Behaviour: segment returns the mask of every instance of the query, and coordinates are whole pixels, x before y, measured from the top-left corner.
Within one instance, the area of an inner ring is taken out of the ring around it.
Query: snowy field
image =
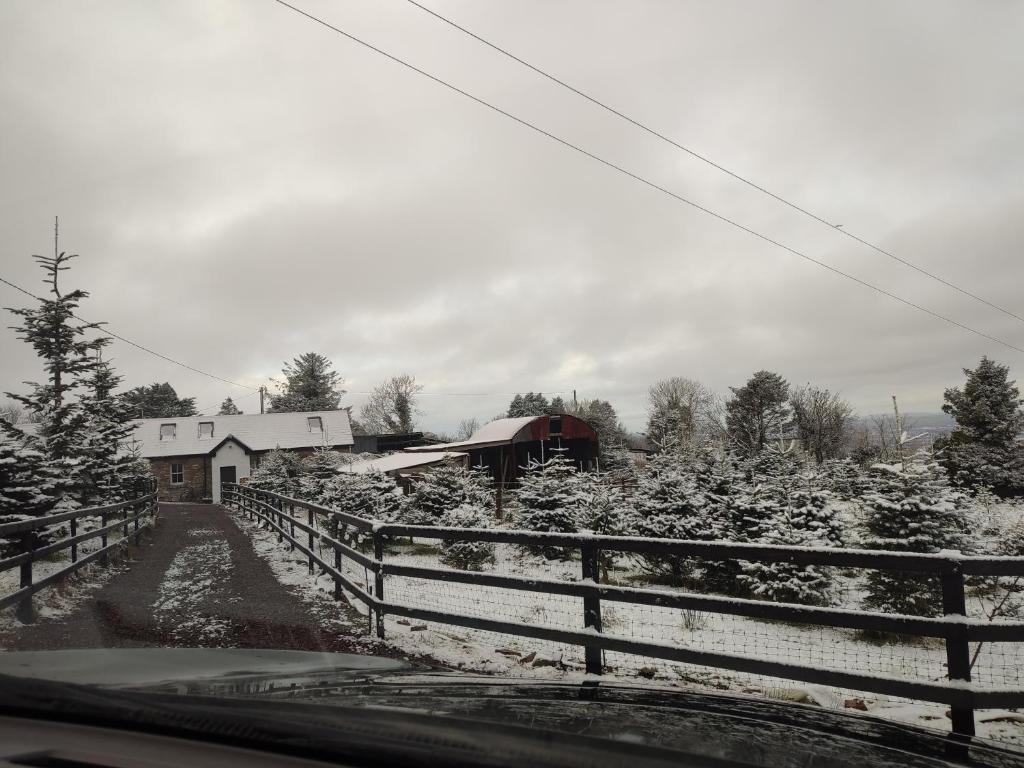
[[[717,614],[602,601],[603,632],[618,636],[839,670],[929,681],[945,680],[945,650],[941,639],[923,639],[907,642],[884,642],[866,639],[854,631],[774,622]],[[387,643],[409,656],[427,657],[455,669],[506,676],[564,680],[581,679],[585,673],[583,648],[437,623],[385,617]],[[946,707],[623,654],[605,652],[606,677],[637,683],[706,688],[856,710],[948,731]],[[583,627],[582,598],[456,583],[388,576],[385,582],[385,599],[404,605],[496,619],[575,630]],[[277,542],[277,535],[258,528],[241,513],[231,512],[237,524],[252,535],[257,552],[271,563],[279,579],[320,604],[333,592],[333,581],[326,575],[309,575],[303,554]],[[510,545],[497,545],[496,562],[485,570],[500,574],[570,581],[581,579],[579,561],[549,561]],[[986,644],[980,651],[972,676],[980,686],[1019,686],[1024,668],[1024,648],[1014,644]],[[1012,711],[978,712],[979,734],[1024,747],[1024,716]],[[388,563],[439,568],[437,541],[418,540],[391,548],[384,557]],[[858,576],[837,570],[835,607],[859,607],[862,589]],[[641,572],[629,557],[618,557],[609,575],[612,583],[645,587]],[[346,558],[345,574],[361,588],[373,587],[373,575]],[[987,599],[969,598],[969,613],[982,617]],[[353,600],[354,607],[365,613],[361,604]]]

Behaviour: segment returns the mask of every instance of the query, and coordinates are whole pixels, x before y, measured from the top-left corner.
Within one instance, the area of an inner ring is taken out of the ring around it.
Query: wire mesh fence
[[[824,706],[864,706],[862,698],[897,703],[924,699],[952,704],[955,730],[966,730],[963,713],[971,714],[976,691],[994,694],[983,701],[1024,703],[1024,622],[1011,622],[985,642],[968,642],[971,632],[991,618],[998,591],[982,579],[963,575],[964,562],[950,555],[905,557],[895,554],[726,545],[738,550],[730,560],[747,564],[745,557],[781,561],[780,549],[800,568],[811,563],[830,583],[827,605],[810,608],[777,604],[773,619],[750,607],[764,602],[723,597],[711,608],[686,596],[713,594],[699,567],[670,577],[652,572],[650,555],[676,551],[697,563],[709,561],[707,544],[628,541],[611,537],[546,537],[513,532],[477,531],[361,523],[349,517],[341,522],[354,527],[336,534],[355,546],[342,552],[326,534],[337,521],[330,510],[313,510],[311,514],[277,518],[296,542],[316,542],[320,565],[339,564],[338,574],[358,591],[352,593],[378,616],[377,632],[407,652],[427,655],[453,667],[514,676],[562,676],[597,672],[630,680],[692,685],[797,700],[809,698]],[[942,609],[962,615],[959,624],[862,612],[866,571],[901,566],[920,574],[932,569],[943,584]],[[475,574],[451,568],[445,554],[455,541],[485,543],[490,552]],[[1021,563],[974,560],[977,573],[1023,570]],[[943,680],[972,679],[970,689],[942,688]]]

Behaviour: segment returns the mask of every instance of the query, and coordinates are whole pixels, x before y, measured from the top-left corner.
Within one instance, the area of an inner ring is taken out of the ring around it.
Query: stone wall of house
[[[207,456],[189,456],[185,457],[165,457],[149,459],[152,471],[158,482],[160,501],[190,501],[199,502],[210,495],[209,468],[209,461]],[[183,469],[183,483],[172,483],[171,478],[172,465],[181,464]]]

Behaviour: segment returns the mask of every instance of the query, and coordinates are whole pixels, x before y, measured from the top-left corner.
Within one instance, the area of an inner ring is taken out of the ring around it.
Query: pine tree
[[[537,393],[529,392],[525,395],[516,394],[511,402],[506,416],[510,418],[525,417],[531,417],[547,415],[551,412],[551,405],[547,399],[542,393]]]
[[[627,536],[631,534],[632,510],[621,489],[613,485],[603,485],[591,478],[590,486],[579,508],[579,526],[582,531],[588,531],[599,536]],[[599,555],[599,568],[604,581],[608,580],[608,573],[615,564],[616,553],[602,550]]]
[[[308,352],[297,357],[290,363],[286,363],[282,370],[285,380],[280,386],[279,393],[270,396],[271,412],[289,412],[331,410],[338,409],[343,391],[344,380],[333,368],[332,363],[323,355],[313,352]]]
[[[324,499],[332,495],[330,487],[336,477],[343,458],[341,453],[326,447],[320,447],[315,450],[312,455],[303,460],[304,468],[301,481],[301,491],[302,497],[321,505],[325,505]]]
[[[303,481],[307,470],[307,466],[298,455],[290,451],[277,448],[261,457],[258,468],[251,473],[249,485],[258,490],[268,491],[291,497],[295,497],[300,494],[303,487]]]
[[[44,383],[29,383],[32,390],[28,396],[7,393],[22,404],[39,421],[46,466],[58,483],[55,489],[57,510],[76,508],[88,496],[90,483],[84,473],[90,458],[86,438],[88,415],[76,395],[99,365],[98,352],[111,340],[107,336],[94,336],[101,328],[100,324],[78,322],[75,316],[81,302],[89,295],[80,289],[61,294],[60,274],[69,269],[68,262],[75,257],[62,252],[52,257],[34,257],[45,273],[50,295],[36,307],[8,309],[21,319],[21,325],[14,328],[19,338],[30,344],[42,361],[48,380]]]
[[[908,552],[933,553],[945,549],[959,549],[963,544],[964,514],[960,506],[960,495],[951,488],[944,473],[931,456],[921,453],[902,464],[874,465],[869,479],[871,487],[864,496],[866,514],[863,544],[867,548]],[[941,585],[938,576],[873,570],[867,577],[868,594],[864,601],[865,606],[887,612],[932,616],[941,614]]]
[[[969,488],[987,487],[1004,496],[1024,494],[1024,455],[1017,443],[1017,437],[1024,428],[1024,414],[1019,390],[1009,378],[1009,368],[984,357],[975,370],[963,369],[967,380],[963,389],[953,388],[945,390],[943,411],[953,416],[957,425],[941,446],[942,461],[957,486]]]
[[[706,502],[705,515],[707,530],[706,539],[724,542],[736,542],[740,537],[738,531],[739,506],[743,491],[742,472],[731,453],[697,450],[692,460],[695,481]],[[701,584],[707,591],[735,594],[741,591],[739,582],[740,564],[735,558],[718,561],[704,561],[702,565]]]
[[[525,476],[521,479],[517,499],[522,508],[518,523],[521,528],[532,531],[559,533],[575,533],[578,529],[579,506],[583,498],[582,479],[571,461],[565,458],[562,451],[554,450],[550,459],[543,463],[533,462]],[[564,558],[568,556],[568,551],[557,547],[544,546],[532,549],[549,559]]]
[[[26,435],[5,421],[0,420],[0,523],[15,522],[48,514],[54,505],[59,487],[48,470],[46,456],[37,440]],[[6,539],[0,539],[0,557],[6,557],[42,544],[47,539],[46,535],[38,536],[35,531],[27,534],[16,534]]]
[[[84,446],[88,459],[82,473],[86,482],[84,503],[91,505],[112,503],[130,498],[137,492],[138,468],[131,466],[137,458],[128,450],[134,429],[124,403],[112,393],[122,380],[107,363],[99,363],[85,384],[87,389],[82,401],[86,416],[84,435]]]
[[[706,513],[708,500],[698,487],[692,474],[685,471],[677,455],[669,453],[661,455],[648,463],[647,470],[640,478],[634,501],[635,511],[630,527],[631,533],[636,536],[655,538],[690,540],[715,540],[718,534],[709,526]],[[693,575],[694,564],[691,558],[674,555],[650,555],[637,555],[639,566],[653,575],[664,578],[677,585]]]
[[[169,418],[196,416],[195,398],[181,398],[168,382],[161,383],[155,382],[151,385],[136,387],[121,394],[120,398],[128,413],[133,418]]]
[[[219,410],[218,415],[240,415],[243,413],[238,408],[231,397],[227,397],[222,403]]]
[[[739,450],[750,456],[760,453],[773,440],[777,437],[787,423],[790,415],[790,409],[788,404],[789,384],[776,373],[762,370],[755,373],[743,387],[731,388],[734,397],[726,403],[726,422],[730,437]]]
[[[827,568],[814,565],[800,565],[789,562],[744,562],[739,579],[740,583],[746,585],[752,595],[758,598],[775,601],[813,605],[825,605],[829,603],[834,582]],[[824,546],[824,542],[813,529],[806,527],[806,522],[792,508],[782,508],[768,521],[761,543],[791,546]]]
[[[476,540],[447,540],[442,542],[441,562],[450,567],[473,571],[482,571],[485,565],[495,562],[495,543]],[[438,523],[444,527],[465,528],[486,528],[491,526],[492,515],[487,508],[469,502],[465,502],[444,512]]]
[[[490,482],[483,472],[475,470],[468,470],[458,466],[439,466],[425,473],[415,484],[406,511],[409,524],[438,525],[446,513],[458,507],[468,505],[475,508],[494,510],[494,500]]]

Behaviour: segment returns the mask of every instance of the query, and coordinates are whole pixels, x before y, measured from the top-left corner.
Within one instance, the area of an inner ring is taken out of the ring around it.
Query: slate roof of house
[[[136,420],[134,437],[141,456],[150,458],[207,454],[230,435],[254,451],[272,450],[276,448],[291,449],[311,449],[323,446],[346,447],[353,444],[349,412],[343,409],[330,411],[204,416]],[[165,424],[175,424],[175,438],[160,440],[160,427]],[[213,422],[212,437],[200,437],[200,422]],[[308,417],[320,417],[323,431],[310,430]]]
[[[465,453],[443,451],[439,452],[400,452],[381,457],[366,459],[339,466],[339,472],[358,474],[374,471],[389,472],[437,464],[448,461],[462,461],[469,455]]]

